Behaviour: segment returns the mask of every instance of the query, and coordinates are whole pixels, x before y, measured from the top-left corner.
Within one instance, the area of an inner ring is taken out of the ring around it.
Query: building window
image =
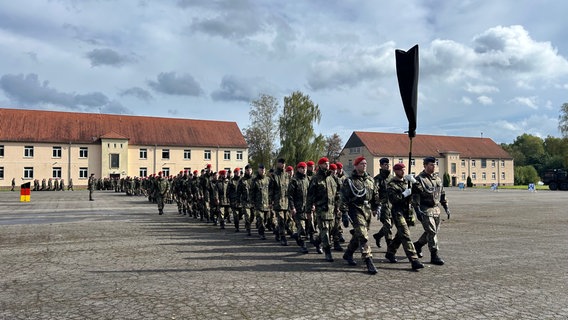
[[[184,152],[184,160],[191,160],[191,150],[189,149],[185,149]]]
[[[26,179],[33,179],[34,177],[34,172],[33,167],[24,167],[23,178]]]
[[[148,172],[147,168],[140,168],[139,172],[139,176],[142,177],[147,177],[147,172]]]
[[[204,150],[204,160],[211,160],[211,150]]]
[[[482,180],[486,180],[486,172],[482,172],[482,178],[481,176]]]
[[[120,167],[120,159],[119,154],[110,154],[110,168],[113,169],[113,168],[115,169]]]
[[[170,159],[170,150],[168,149],[162,149],[162,159]]]
[[[32,158],[34,155],[34,147],[32,146],[25,146],[24,149],[24,157],[28,158]]]
[[[451,163],[451,174],[456,174],[457,171],[457,167],[456,163]]]
[[[465,167],[466,165],[466,161],[465,160],[461,160],[461,167]]]
[[[501,160],[501,167],[505,167],[505,161],[503,160]]]
[[[230,151],[226,150],[224,152],[224,160],[229,160],[231,159],[231,155]]]
[[[170,174],[170,169],[166,167],[162,168],[162,171],[163,177],[168,177]]]
[[[411,159],[411,166],[415,166],[416,164],[415,163],[415,159]]]
[[[461,178],[462,180],[466,180],[466,173],[464,172],[462,172],[462,177]]]
[[[55,178],[61,178],[61,174],[62,172],[61,167],[54,167],[52,170],[52,177]]]
[[[4,157],[4,146],[2,145],[0,145],[0,157]]]
[[[4,167],[0,167],[0,179],[4,179]]]
[[[52,149],[52,157],[55,158],[61,158],[62,156],[62,148],[59,146],[54,146]]]
[[[191,174],[192,172],[190,167],[186,167],[185,169],[184,167],[184,174]]]
[[[476,172],[474,172],[471,174],[472,180],[476,180]]]
[[[490,179],[495,180],[496,180],[496,173],[494,172],[492,172],[492,178]]]
[[[84,179],[88,178],[88,168],[82,167],[80,168],[79,169],[79,177],[80,179]]]
[[[476,167],[476,160],[471,160],[471,165],[472,167]]]
[[[88,147],[80,147],[79,152],[79,158],[88,158]]]
[[[486,168],[487,164],[487,160],[485,159],[481,159],[481,168]]]
[[[398,161],[398,163],[403,163],[403,159],[401,158],[399,158]]]
[[[139,158],[142,159],[147,159],[147,149],[144,148],[143,150],[142,147],[139,151]]]
[[[491,160],[491,167],[494,168],[495,168],[496,164],[496,161],[495,160]]]
[[[505,180],[505,172],[502,172],[501,175],[501,179],[504,180]]]
[[[349,150],[350,154],[360,154],[361,152],[361,147],[353,147],[355,148],[350,148]]]
[[[242,161],[243,159],[243,151],[237,151],[236,154],[236,160]]]

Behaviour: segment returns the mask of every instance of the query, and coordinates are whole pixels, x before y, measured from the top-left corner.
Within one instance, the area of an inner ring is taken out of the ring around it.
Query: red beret
[[[336,165],[338,169],[342,169],[343,167],[342,163],[341,162],[337,162]]]
[[[297,164],[297,168],[301,168],[300,167],[306,168],[307,166],[308,165],[304,162],[300,162]]]
[[[337,170],[337,165],[333,163],[331,165],[330,163],[329,169],[334,171]]]
[[[289,171],[293,171],[293,167],[291,166],[287,166],[286,171],[288,172]]]
[[[194,170],[193,173],[195,175],[199,174],[198,173],[198,170]]]
[[[221,170],[217,173],[220,175],[225,175],[225,170]]]
[[[314,161],[309,160],[307,163],[307,166],[314,166],[315,165]]]
[[[318,164],[321,164],[319,165],[329,162],[329,159],[325,157],[323,157],[318,160]]]
[[[206,166],[207,168],[211,168],[211,164],[207,164]]]
[[[161,176],[162,175],[162,171],[159,171],[158,174],[159,175]]]
[[[238,167],[234,169],[233,172],[239,172],[240,171],[240,167],[239,169]]]
[[[402,163],[398,163],[393,166],[393,170],[400,170],[405,168],[405,165]]]
[[[365,160],[365,157],[364,156],[360,156],[356,158],[353,163],[356,166],[357,165],[364,160]]]

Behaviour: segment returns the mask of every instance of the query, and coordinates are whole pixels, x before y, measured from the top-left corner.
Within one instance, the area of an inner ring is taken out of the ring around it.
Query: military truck
[[[561,169],[550,169],[545,172],[542,180],[545,185],[548,185],[550,190],[568,190],[568,171]]]

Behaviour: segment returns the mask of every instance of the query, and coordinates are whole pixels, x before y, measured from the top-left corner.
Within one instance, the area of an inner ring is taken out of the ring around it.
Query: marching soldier
[[[277,167],[270,179],[270,192],[272,207],[275,213],[277,220],[277,226],[275,232],[276,241],[279,241],[283,246],[287,246],[288,244],[286,237],[288,214],[288,199],[286,194],[289,182],[289,176],[284,172],[285,164],[285,160],[281,157],[277,162]]]
[[[292,236],[300,247],[302,253],[307,254],[308,250],[304,241],[308,238],[307,226],[308,220],[308,214],[311,214],[311,208],[306,207],[309,182],[306,175],[306,168],[307,166],[305,162],[298,162],[295,174],[290,181],[287,192],[288,196],[289,211],[295,221],[296,231]]]
[[[250,194],[252,203],[255,209],[256,215],[256,223],[260,239],[265,240],[266,238],[265,233],[266,227],[265,225],[269,216],[269,212],[271,209],[269,189],[270,180],[266,174],[265,168],[263,164],[259,164],[257,174],[252,182]]]
[[[380,168],[380,172],[374,178],[374,180],[377,185],[379,189],[379,196],[381,201],[380,214],[379,218],[382,224],[382,228],[376,233],[372,235],[375,240],[378,248],[381,248],[380,240],[383,236],[388,247],[393,238],[392,231],[392,224],[390,208],[390,204],[388,200],[387,191],[387,185],[391,175],[389,160],[388,158],[382,158],[379,160]]]
[[[214,202],[217,210],[218,216],[218,221],[221,229],[225,229],[225,220],[230,214],[230,203],[228,198],[227,193],[229,182],[226,178],[226,170],[219,170],[218,177],[213,187]]]
[[[338,199],[338,186],[337,181],[331,174],[329,167],[329,160],[323,156],[318,162],[319,169],[310,182],[307,198],[307,207],[310,208],[313,206],[315,210],[319,232],[319,238],[316,240],[316,249],[320,243],[325,253],[325,260],[329,262],[333,262],[333,258],[331,252],[331,230],[334,219],[334,210],[336,202]]]
[[[334,216],[333,222],[331,228],[331,236],[333,240],[333,249],[340,252],[344,251],[340,243],[341,232],[342,232],[340,225],[341,225],[341,214],[339,208],[339,202],[336,202],[335,206],[333,210]],[[330,170],[331,176],[335,179],[338,186],[340,189],[341,185],[339,179],[337,176],[337,165],[333,163],[330,166]]]
[[[353,235],[343,256],[350,266],[358,264],[353,259],[353,254],[355,250],[359,249],[366,264],[368,273],[372,274],[376,274],[377,270],[373,263],[371,247],[368,243],[369,238],[368,231],[372,215],[376,215],[380,202],[377,188],[372,178],[366,171],[367,163],[365,157],[361,156],[354,160],[355,169],[349,178],[346,179],[341,189],[341,208],[344,226],[347,227],[349,221],[351,221],[353,228]]]
[[[252,170],[251,166],[247,164],[245,167],[244,176],[240,180],[237,189],[237,196],[239,204],[242,209],[243,214],[245,222],[245,227],[248,236],[251,236],[251,224],[254,218],[254,205],[252,201],[250,193],[252,185],[253,178],[252,177]]]
[[[388,200],[391,206],[390,211],[393,222],[397,228],[397,232],[394,238],[388,245],[387,252],[384,257],[392,263],[397,263],[396,252],[401,243],[405,253],[411,264],[413,270],[424,268],[424,265],[419,261],[412,241],[410,235],[409,226],[414,226],[414,215],[410,205],[410,196],[412,191],[408,186],[408,181],[415,180],[411,175],[404,176],[405,165],[401,162],[393,166],[395,176],[389,181],[387,186],[388,196]]]
[[[96,174],[92,173],[91,174],[88,180],[89,199],[89,201],[94,201],[93,196],[92,196],[94,191],[96,182],[95,175]]]
[[[240,232],[239,225],[240,221],[242,218],[243,213],[242,212],[242,207],[238,197],[238,191],[237,193],[238,186],[240,182],[241,177],[240,176],[240,169],[235,167],[233,178],[229,179],[229,184],[227,192],[229,200],[233,214],[233,220],[235,228],[235,232]]]
[[[160,215],[164,214],[163,213],[164,205],[165,198],[167,197],[168,193],[170,190],[170,185],[167,179],[166,179],[162,176],[162,172],[160,171],[156,180],[155,192],[155,196],[158,208],[159,214]]]
[[[428,157],[423,160],[424,170],[416,177],[417,183],[414,184],[413,192],[413,206],[425,231],[418,240],[414,244],[418,255],[420,258],[422,247],[427,244],[431,254],[431,263],[437,265],[441,265],[445,264],[438,254],[438,235],[440,224],[440,211],[439,204],[443,207],[447,214],[449,211],[447,201],[442,183],[438,175],[434,173],[436,159],[433,157]]]

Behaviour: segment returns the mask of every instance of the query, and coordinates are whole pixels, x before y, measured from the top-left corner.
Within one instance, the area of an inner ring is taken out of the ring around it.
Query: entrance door
[[[457,184],[457,176],[456,178],[455,176],[451,178],[451,182],[453,187],[455,187]]]

